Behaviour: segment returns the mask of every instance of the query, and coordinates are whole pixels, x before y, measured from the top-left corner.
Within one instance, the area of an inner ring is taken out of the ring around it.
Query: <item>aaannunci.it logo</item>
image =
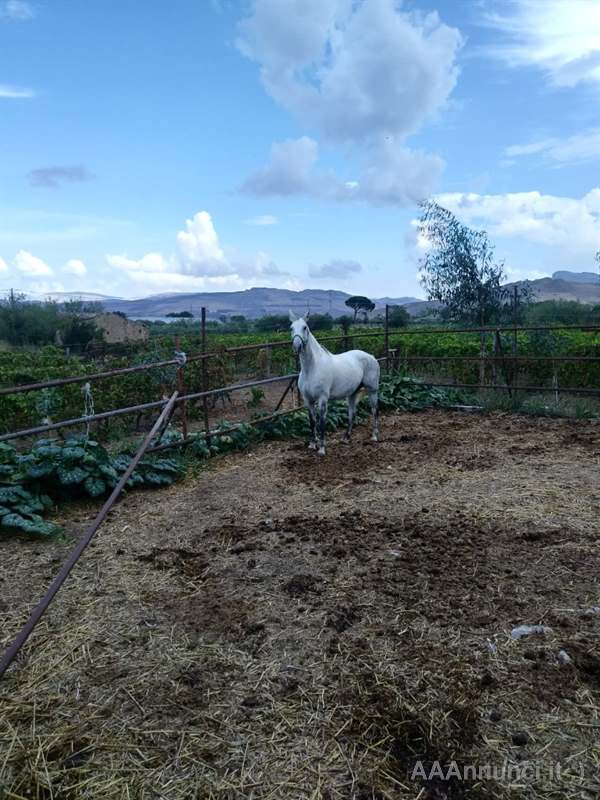
[[[427,763],[416,761],[411,773],[411,779],[416,780],[420,779],[431,780],[437,779],[448,782],[452,779],[462,781],[477,781],[494,780],[504,784],[525,784],[542,780],[560,781],[568,775],[571,779],[575,775],[584,777],[584,769],[582,764],[574,763],[563,764],[559,762],[552,764],[525,762],[521,763],[484,764],[470,765],[460,764],[455,761],[443,764],[438,761]]]

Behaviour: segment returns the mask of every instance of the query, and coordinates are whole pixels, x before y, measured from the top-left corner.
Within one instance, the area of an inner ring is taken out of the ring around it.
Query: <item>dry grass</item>
[[[0,687],[0,797],[46,800],[240,798],[388,799],[533,798],[544,800],[590,800],[600,795],[600,615],[584,610],[599,605],[600,544],[598,475],[600,431],[592,423],[423,413],[386,417],[381,447],[356,444],[346,450],[335,440],[322,462],[293,443],[264,446],[249,454],[227,456],[199,478],[161,492],[131,494],[112,515]],[[0,567],[0,645],[7,643],[68,550],[69,542],[41,544],[15,538],[2,543]],[[536,766],[539,772],[516,786],[507,775],[481,781],[410,779],[416,763]],[[509,630],[521,622],[548,624],[553,633],[514,641]],[[79,533],[91,514],[91,505],[69,510],[64,519],[71,538]],[[561,667],[556,657],[563,648],[573,661]],[[563,769],[559,780],[549,772],[558,761]],[[525,732],[522,745],[512,738]]]

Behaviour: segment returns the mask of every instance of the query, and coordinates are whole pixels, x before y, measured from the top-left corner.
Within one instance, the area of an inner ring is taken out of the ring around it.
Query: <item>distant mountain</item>
[[[562,280],[573,283],[592,284],[600,283],[600,274],[589,272],[572,272],[565,270],[553,272],[552,278],[558,280]]]
[[[196,316],[200,316],[202,306],[206,307],[208,316],[213,319],[222,316],[242,315],[248,318],[254,318],[274,314],[287,314],[289,308],[300,315],[308,311],[319,313],[329,313],[335,316],[351,313],[345,302],[351,295],[347,293],[335,290],[306,289],[302,291],[257,287],[245,291],[168,294],[154,295],[146,298],[135,300],[112,299],[103,301],[106,310],[123,312],[130,317],[160,317],[173,312],[189,311]],[[423,302],[411,297],[404,297],[393,300],[389,298],[374,301],[380,310],[387,303],[401,305]]]
[[[48,298],[57,302],[60,303],[72,301],[93,302],[99,302],[104,305],[108,302],[120,299],[114,296],[109,296],[97,293],[87,292],[53,292],[44,296],[44,299]]]
[[[593,282],[585,283],[578,277],[582,275],[588,275],[598,278],[592,273],[573,273],[562,271],[554,274],[552,278],[548,277],[529,281],[520,281],[515,284],[519,286],[529,286],[533,291],[534,300],[538,301],[551,300],[572,300],[592,304],[600,303],[600,280],[597,279]],[[568,276],[570,278],[556,278],[557,274]],[[505,285],[509,289],[513,287],[515,283]]]
[[[15,294],[23,294],[26,300],[37,302],[42,302],[48,300],[52,300],[58,303],[62,303],[71,301],[98,302],[102,302],[103,304],[107,301],[117,300],[118,298],[97,293],[87,292],[50,292],[46,293],[20,292],[15,289]],[[2,296],[7,295],[9,292],[0,292]]]
[[[416,298],[412,296],[407,296],[403,297],[395,298],[387,297],[379,298],[373,302],[375,302],[377,306],[385,306],[386,304],[391,305],[399,305],[403,306],[410,303],[419,302],[427,302],[425,301],[421,301]]]

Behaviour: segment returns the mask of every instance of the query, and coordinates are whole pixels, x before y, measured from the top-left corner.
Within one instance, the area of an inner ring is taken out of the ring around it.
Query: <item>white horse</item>
[[[300,359],[301,369],[297,383],[309,415],[311,434],[310,449],[317,449],[320,455],[325,455],[325,435],[328,400],[348,399],[348,427],[344,441],[349,442],[355,414],[357,400],[360,389],[364,387],[368,391],[373,421],[372,441],[377,441],[379,429],[378,396],[380,372],[379,362],[372,355],[360,350],[353,350],[340,354],[333,354],[320,344],[311,333],[305,318],[299,318],[290,310],[292,344]]]

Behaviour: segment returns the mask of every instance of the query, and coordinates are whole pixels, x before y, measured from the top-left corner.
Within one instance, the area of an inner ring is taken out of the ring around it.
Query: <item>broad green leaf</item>
[[[88,473],[80,467],[76,466],[71,468],[62,465],[57,469],[59,480],[62,485],[73,485],[83,483],[88,476]]]
[[[29,466],[25,473],[27,478],[34,479],[38,479],[46,476],[52,473],[54,469],[54,464],[49,460]]]
[[[118,480],[118,474],[116,469],[112,465],[108,464],[102,464],[98,466],[99,472],[103,474],[107,478],[114,480]]]
[[[78,461],[84,458],[86,454],[85,450],[82,447],[74,446],[63,447],[61,455],[63,460],[70,462],[74,461]]]
[[[90,496],[95,497],[102,495],[106,492],[106,483],[102,480],[96,477],[90,476],[84,482],[84,487],[87,492]]]
[[[40,456],[44,458],[55,458],[61,455],[62,450],[63,449],[53,444],[45,444],[41,446],[39,444],[35,445],[33,451],[36,456]]]
[[[48,536],[55,534],[59,530],[58,526],[48,522],[44,522],[40,516],[33,519],[25,519],[18,514],[10,514],[2,517],[0,528],[10,528],[20,530],[29,534]]]

